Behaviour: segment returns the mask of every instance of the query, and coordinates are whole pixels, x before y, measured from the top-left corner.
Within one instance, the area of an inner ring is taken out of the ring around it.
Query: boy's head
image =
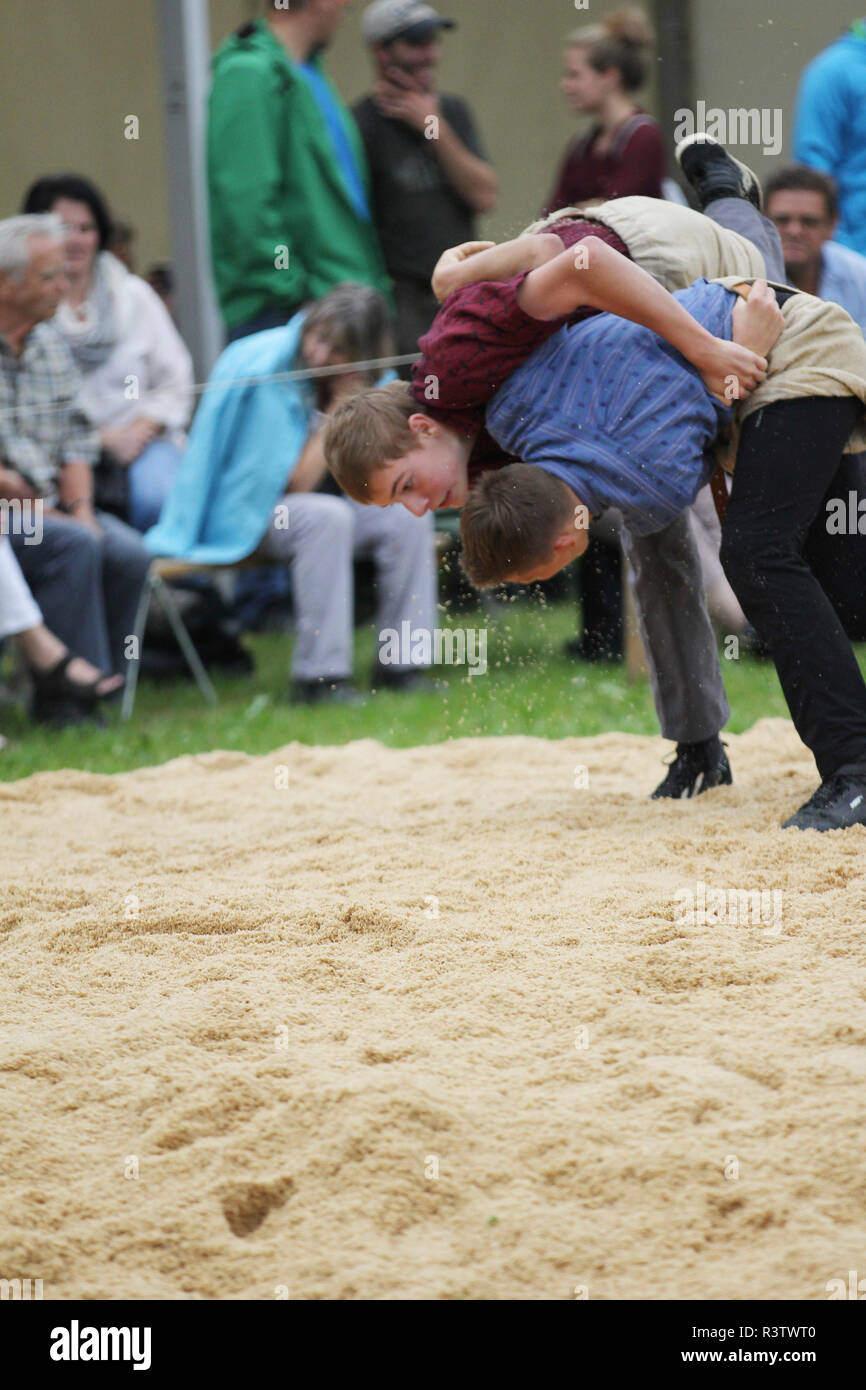
[[[345,493],[361,503],[384,506],[399,502],[417,516],[438,508],[463,506],[467,493],[466,449],[459,437],[419,409],[406,382],[392,382],[385,386],[359,392],[345,400],[330,417],[323,438],[324,453],[332,474]]]
[[[582,553],[588,544],[589,514],[568,485],[542,468],[518,463],[482,475],[461,513],[462,566],[469,580],[478,588],[490,587],[502,582],[527,583],[548,579]]]

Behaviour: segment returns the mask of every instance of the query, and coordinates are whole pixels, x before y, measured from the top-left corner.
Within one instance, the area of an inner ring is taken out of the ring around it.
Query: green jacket
[[[390,285],[373,223],[360,218],[349,198],[320,107],[288,54],[263,22],[258,21],[233,34],[215,54],[208,112],[207,159],[212,265],[220,306],[226,325],[231,328],[274,304],[292,309],[305,299],[321,297],[341,281],[354,279],[390,296]],[[354,121],[330,84],[368,192],[369,174],[363,145]],[[320,55],[311,60],[325,78]]]

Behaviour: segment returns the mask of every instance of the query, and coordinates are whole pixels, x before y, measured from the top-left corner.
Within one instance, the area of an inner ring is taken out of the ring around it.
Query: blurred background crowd
[[[185,668],[173,640],[145,621],[149,579],[158,556],[187,564],[173,592],[205,663],[251,669],[242,631],[272,627],[292,638],[289,698],[297,703],[358,703],[364,686],[408,691],[435,688],[424,665],[379,665],[362,677],[351,670],[357,583],[366,584],[378,629],[432,628],[447,584],[439,559],[453,542],[453,518],[360,506],[342,494],[327,472],[319,441],[323,423],[345,393],[404,372],[437,311],[429,277],[442,250],[487,231],[503,198],[524,211],[510,235],[544,211],[635,194],[686,201],[670,161],[672,94],[659,61],[658,11],[558,5],[561,25],[548,44],[561,50],[560,97],[580,127],[546,170],[541,192],[536,168],[519,189],[504,187],[489,149],[491,115],[467,92],[440,89],[442,54],[462,44],[461,22],[417,0],[380,0],[354,7],[353,72],[366,70],[365,89],[350,105],[329,72],[329,51],[349,10],[346,0],[274,0],[220,41],[213,58],[203,133],[212,278],[224,348],[216,363],[194,363],[178,312],[180,265],[143,259],[129,210],[84,152],[78,168],[35,167],[0,211],[0,631],[7,666],[27,678],[32,718],[59,725],[97,716],[103,702],[118,699],[132,662],[158,675]],[[842,304],[866,332],[866,19],[852,15],[798,75],[795,101],[784,111],[785,149],[764,166],[765,210],[780,230],[789,283]],[[623,569],[615,523],[599,524],[574,579],[581,614],[568,653],[575,662],[622,659]],[[700,542],[709,607],[721,634],[743,634],[744,620],[719,565],[716,516],[698,506],[692,520]],[[773,108],[773,79],[752,81],[737,105]],[[526,54],[520,80],[535,83],[532,54]],[[517,122],[522,96],[515,88],[507,106]],[[19,161],[29,133],[18,127]]]

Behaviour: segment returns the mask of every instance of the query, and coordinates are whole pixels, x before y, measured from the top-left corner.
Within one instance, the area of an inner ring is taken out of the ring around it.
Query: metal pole
[[[674,148],[675,112],[681,108],[694,109],[694,80],[693,35],[691,0],[653,0],[652,10],[657,41],[659,119],[668,153],[670,172],[689,197],[694,197],[672,158]]]
[[[205,118],[209,76],[210,44],[207,0],[156,0],[164,105],[171,241],[177,289],[176,294],[178,326],[193,356],[198,380],[206,378],[223,345],[223,332],[215,301],[210,265],[205,167]]]

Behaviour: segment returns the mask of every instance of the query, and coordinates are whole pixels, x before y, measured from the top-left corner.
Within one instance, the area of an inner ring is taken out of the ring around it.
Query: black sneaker
[[[783,828],[812,829],[820,832],[846,828],[858,824],[866,824],[866,765],[850,765],[844,767],[823,782],[812,796],[796,813],[783,823]]]
[[[364,696],[344,678],[327,679],[323,678],[317,680],[295,680],[290,687],[289,697],[290,703],[307,705],[322,704],[334,704],[350,706],[358,706],[365,703]]]
[[[699,795],[713,787],[732,784],[732,775],[725,749],[717,735],[703,742],[677,744],[675,759],[670,766],[666,777],[651,795],[651,799],[672,798],[683,799]]]
[[[699,132],[680,141],[676,148],[675,157],[687,179],[696,192],[702,212],[713,200],[725,197],[747,198],[760,212],[763,206],[763,194],[759,178],[749,167],[731,156],[719,142],[703,133]]]

